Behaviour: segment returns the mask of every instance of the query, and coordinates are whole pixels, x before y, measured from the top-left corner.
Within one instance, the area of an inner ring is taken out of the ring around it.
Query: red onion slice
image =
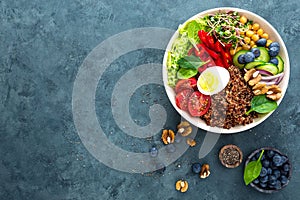
[[[273,80],[277,78],[282,78],[284,75],[283,71],[282,73],[272,76],[262,76],[262,80]]]
[[[274,75],[270,72],[265,70],[257,69],[257,72],[258,70],[260,74],[264,76],[272,76]]]

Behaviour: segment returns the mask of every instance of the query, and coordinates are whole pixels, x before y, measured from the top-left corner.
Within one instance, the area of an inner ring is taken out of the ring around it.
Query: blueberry
[[[269,174],[269,175],[273,173],[273,170],[271,168],[267,168],[267,174]]]
[[[273,159],[272,159],[275,166],[277,166],[277,167],[282,165],[283,164],[282,161],[282,157],[280,155],[276,154],[277,155],[274,155]]]
[[[270,164],[269,160],[265,160],[267,159],[263,160],[262,164],[264,168],[265,166],[265,168],[269,167]]]
[[[201,164],[199,163],[195,163],[193,164],[192,165],[192,169],[193,173],[197,174],[200,173],[201,169]]]
[[[251,159],[251,161],[256,161],[257,160],[255,156],[254,155]]]
[[[269,55],[272,57],[274,57],[278,55],[279,53],[279,47],[273,47],[269,48]]]
[[[259,179],[255,179],[253,182],[254,184],[258,184],[259,183]]]
[[[262,168],[259,176],[263,177],[267,175],[267,169],[263,167]]]
[[[260,183],[264,183],[268,182],[268,176],[263,176],[265,177],[260,177],[259,179]]]
[[[260,182],[260,186],[263,188],[266,188],[267,187],[267,183],[264,183]]]
[[[276,185],[277,180],[276,179],[274,180],[269,180],[268,183],[271,187],[272,186]]]
[[[246,63],[253,62],[255,58],[254,53],[252,52],[247,52],[245,55],[245,61]]]
[[[149,151],[151,157],[156,157],[158,154],[158,149],[156,147],[152,147]]]
[[[283,167],[283,171],[287,172],[291,169],[290,168],[289,164],[284,164]]]
[[[282,185],[281,187],[281,182],[278,180],[277,180],[274,188],[278,190],[281,189]]]
[[[276,47],[278,47],[280,50],[280,46],[278,42],[272,42],[269,46],[269,48]]]
[[[286,184],[287,184],[288,180],[287,177],[282,175],[280,178],[280,180],[283,185]]]
[[[257,48],[252,48],[251,51],[254,55],[255,57],[256,58],[260,56],[260,50]]]
[[[283,165],[286,161],[287,163],[288,158],[285,156],[281,156],[282,161]]]
[[[272,158],[274,155],[275,154],[274,151],[270,150],[269,151],[268,150],[266,154],[268,158]]]
[[[270,63],[277,65],[278,65],[278,59],[275,57],[274,57],[270,59],[269,62]]]
[[[276,176],[274,175],[269,175],[268,179],[270,180],[268,181],[273,180],[277,180]]]
[[[277,179],[281,176],[281,172],[279,170],[275,170],[274,169],[273,174]]]
[[[259,39],[256,43],[257,46],[264,47],[266,46],[267,40],[264,38],[260,38],[262,39]]]
[[[288,172],[286,172],[282,170],[280,171],[281,173],[281,175],[288,176]]]
[[[238,58],[238,63],[243,64],[245,64],[245,54],[241,54]]]

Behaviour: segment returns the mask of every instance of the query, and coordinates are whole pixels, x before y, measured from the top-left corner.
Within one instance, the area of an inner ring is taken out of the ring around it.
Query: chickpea
[[[250,42],[250,46],[253,47],[256,43],[252,40]]]
[[[236,53],[235,49],[231,48],[230,51],[230,55],[232,56]]]
[[[244,16],[241,16],[240,18],[240,22],[243,24],[247,23],[248,19]]]
[[[239,46],[236,48],[236,52],[237,52],[241,50],[243,49],[241,48],[243,47]]]
[[[251,48],[250,45],[245,44],[241,47],[243,48],[241,49],[248,50]]]
[[[253,36],[254,32],[249,30],[249,31],[246,32],[246,36],[250,38]]]
[[[273,41],[268,39],[266,44],[267,48]]]
[[[257,30],[261,27],[260,26],[258,23],[254,23],[252,26],[252,29],[256,31]]]
[[[255,34],[250,38],[255,42],[259,40],[259,35]]]
[[[244,42],[247,44],[249,44],[251,40],[249,37],[244,37]]]
[[[252,30],[252,25],[250,23],[248,26],[249,31],[250,30]]]
[[[255,44],[252,46],[250,47],[253,48],[257,47],[257,45]]]
[[[261,37],[267,39],[269,38],[269,35],[267,33],[263,33]]]
[[[257,34],[260,36],[262,36],[264,32],[263,29],[262,30],[261,28],[257,30]]]

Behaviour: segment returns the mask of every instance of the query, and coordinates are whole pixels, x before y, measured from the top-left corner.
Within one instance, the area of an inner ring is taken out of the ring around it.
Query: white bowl
[[[174,40],[179,36],[178,29],[171,38],[168,44],[166,51],[164,55],[163,64],[163,80],[167,95],[171,102],[174,107],[180,115],[191,123],[195,126],[208,131],[212,132],[225,134],[236,133],[244,131],[252,128],[258,125],[268,118],[274,111],[267,114],[261,115],[257,118],[251,123],[247,125],[240,125],[227,129],[215,127],[208,126],[203,120],[198,117],[193,117],[189,115],[189,113],[182,110],[177,107],[175,101],[175,92],[173,88],[168,85],[167,76],[167,62],[168,52],[171,48]],[[269,38],[273,41],[277,41],[281,47],[279,55],[281,56],[284,61],[284,77],[279,85],[282,90],[282,95],[281,99],[277,101],[278,105],[280,104],[284,96],[287,89],[289,80],[290,72],[290,64],[287,50],[285,45],[282,39],[278,33],[273,26],[264,19],[258,15],[246,10],[230,7],[221,7],[204,11],[192,17],[186,21],[192,20],[198,17],[202,17],[208,14],[215,13],[219,11],[237,11],[241,15],[245,16],[249,19],[260,24],[260,26],[265,32],[269,34]],[[180,24],[184,24],[184,22]]]

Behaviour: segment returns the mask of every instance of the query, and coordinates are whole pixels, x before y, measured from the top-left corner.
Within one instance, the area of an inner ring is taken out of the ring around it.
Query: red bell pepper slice
[[[221,43],[218,41],[216,41],[215,46],[215,50],[216,52],[220,52],[224,49],[221,48],[223,48]]]
[[[206,50],[204,51],[207,51],[210,56],[214,59],[217,59],[219,57],[218,53],[217,53],[214,51],[210,49],[202,43],[198,44],[197,43],[197,47],[202,47],[202,48]]]
[[[195,49],[193,46],[188,52],[187,55],[189,56],[193,54]]]
[[[198,32],[198,36],[202,43],[208,46],[208,42],[206,36],[207,33],[203,30],[199,30]]]

